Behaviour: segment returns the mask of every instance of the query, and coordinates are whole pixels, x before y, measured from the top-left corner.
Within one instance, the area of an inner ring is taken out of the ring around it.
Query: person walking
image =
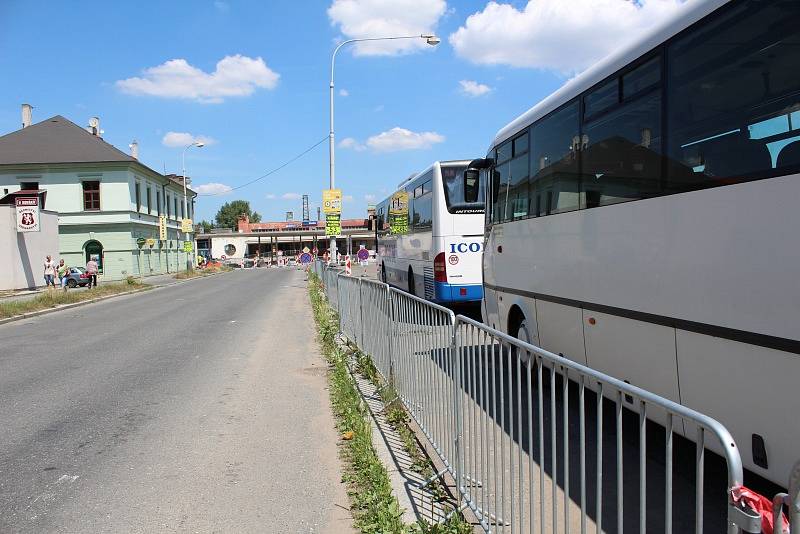
[[[56,264],[52,259],[51,255],[47,255],[44,264],[44,276],[47,288],[51,287],[55,288]]]
[[[97,287],[97,281],[98,265],[94,258],[90,256],[90,258],[86,265],[86,272],[89,277],[89,281],[88,288]]]
[[[59,262],[57,269],[57,273],[61,284],[62,289],[66,292],[67,290],[68,277],[69,271],[69,267],[65,263],[62,258]]]

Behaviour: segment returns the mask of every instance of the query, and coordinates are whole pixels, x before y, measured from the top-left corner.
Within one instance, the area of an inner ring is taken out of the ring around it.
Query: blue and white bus
[[[471,160],[434,162],[429,168],[401,183],[395,193],[376,206],[376,217],[378,221],[378,260],[382,281],[416,295],[438,303],[460,303],[481,301],[483,295],[481,267],[485,206],[482,189],[478,187],[478,172],[467,169]]]

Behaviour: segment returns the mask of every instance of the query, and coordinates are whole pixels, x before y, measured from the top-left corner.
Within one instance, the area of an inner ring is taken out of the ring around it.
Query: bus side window
[[[534,124],[532,128],[530,159],[530,190],[531,204],[536,210],[531,215],[538,216],[575,210],[579,209],[580,177],[578,171],[577,156],[572,140],[579,137],[579,103],[576,99]]]
[[[796,121],[800,107],[800,55],[797,48],[800,37],[798,2],[741,2],[724,14],[694,29],[668,45],[668,83],[667,107],[669,111],[667,145],[669,160],[667,188],[670,193],[725,185],[780,174],[800,163],[786,147],[800,140],[800,125]]]

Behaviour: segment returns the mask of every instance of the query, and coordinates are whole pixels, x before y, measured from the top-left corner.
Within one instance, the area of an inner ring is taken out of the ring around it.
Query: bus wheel
[[[531,344],[532,340],[528,326],[527,319],[523,319],[518,326],[517,331],[515,335],[516,339],[517,339],[526,343]],[[514,353],[519,353],[520,359],[523,363],[528,361],[531,355],[526,351],[520,350],[515,347]]]
[[[408,292],[411,294],[416,296],[415,289],[415,282],[413,274],[413,270],[409,267],[408,274]]]

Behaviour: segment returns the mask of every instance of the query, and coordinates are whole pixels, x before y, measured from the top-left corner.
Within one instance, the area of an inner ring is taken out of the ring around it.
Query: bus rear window
[[[477,201],[469,203],[465,201],[465,197],[463,172],[467,169],[464,165],[456,167],[442,167],[441,170],[447,207],[450,213],[484,213],[485,207],[484,187],[479,187],[479,195]]]

